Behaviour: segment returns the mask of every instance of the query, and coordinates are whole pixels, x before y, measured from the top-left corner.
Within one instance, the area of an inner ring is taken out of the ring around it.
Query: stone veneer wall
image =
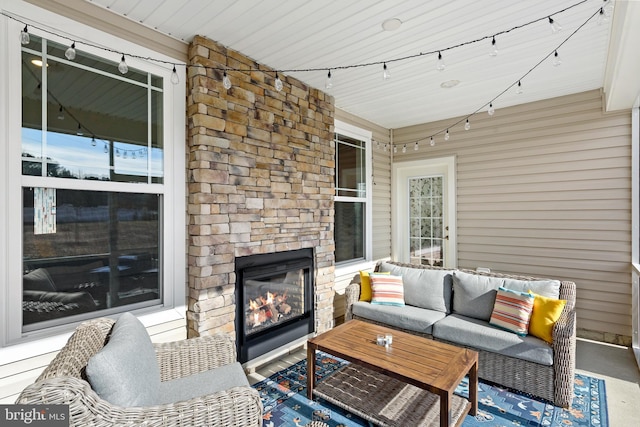
[[[333,327],[334,267],[334,173],[335,159],[333,98],[290,77],[280,74],[284,87],[280,93],[274,89],[275,72],[237,52],[197,35],[189,48],[187,103],[189,156],[188,161],[188,301],[187,324],[189,337],[207,335],[218,332],[235,334],[235,257],[307,248],[315,248],[315,330],[320,333]],[[228,90],[224,89],[222,82],[224,68],[259,70],[246,72],[229,70],[228,74],[233,86]]]

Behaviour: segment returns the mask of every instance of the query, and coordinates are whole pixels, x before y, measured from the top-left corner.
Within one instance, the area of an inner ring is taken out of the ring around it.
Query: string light
[[[522,94],[524,92],[521,84],[521,81],[518,81],[516,92],[516,94]]]
[[[65,116],[64,115],[64,110],[62,106],[63,105],[60,105],[59,112],[57,118],[60,120],[64,120]]]
[[[397,147],[394,143],[393,150],[394,151],[392,152],[397,153]]]
[[[83,134],[82,128],[80,122],[78,125],[76,134],[79,136],[82,136]]]
[[[435,146],[435,141],[433,137],[431,137],[430,140],[430,146],[433,146],[431,147]]]
[[[471,126],[468,118],[467,117],[464,127],[464,129],[467,131],[471,129]]]
[[[383,65],[383,80],[387,80],[391,78],[390,71],[389,71],[387,66],[385,62]]]
[[[326,90],[327,89],[331,89],[333,85],[332,80],[331,70],[329,68],[325,85]]]
[[[490,103],[489,106],[488,111],[487,111],[490,116],[493,116],[495,113],[495,108],[494,108],[492,103]]]
[[[103,153],[108,153],[109,151],[107,143],[105,141],[104,146],[103,150],[105,152]]]
[[[498,51],[496,43],[495,36],[494,37],[493,35],[491,44],[492,46],[489,55],[490,56],[494,57],[498,55]]]
[[[279,77],[277,72],[276,71],[275,78],[275,85],[274,83],[275,88],[278,92],[282,91],[283,87],[283,84],[280,78]]]
[[[562,30],[562,26],[555,21],[550,15],[548,18],[552,33],[555,34],[556,34]]]
[[[562,61],[557,51],[557,49],[554,53],[553,65],[556,67],[561,65],[562,63]]]
[[[25,23],[25,26],[23,30],[21,31],[20,36],[20,41],[22,45],[28,45],[30,42],[30,36],[28,32],[28,27]]]
[[[121,60],[118,66],[118,70],[119,70],[121,74],[126,74],[128,71],[128,67],[125,60],[125,56],[126,55],[122,54]]]
[[[438,55],[438,59],[436,65],[436,69],[439,71],[444,71],[446,67],[444,60],[443,60],[441,52],[439,50]]]
[[[414,145],[414,151],[418,151],[419,149],[419,144],[417,140]]]
[[[179,77],[177,73],[176,67],[174,64],[170,80],[172,84],[176,85],[177,84],[179,83]]]
[[[65,52],[65,56],[68,60],[72,61],[76,58],[75,42],[72,42],[72,43],[69,48],[67,48]]]
[[[227,90],[229,90],[232,86],[231,82],[226,72],[227,71],[224,71],[223,76],[223,87]]]
[[[444,140],[447,141],[450,139],[449,129],[447,129],[444,136]]]
[[[404,144],[402,149],[402,153],[406,153],[407,151],[407,146],[408,145]]]

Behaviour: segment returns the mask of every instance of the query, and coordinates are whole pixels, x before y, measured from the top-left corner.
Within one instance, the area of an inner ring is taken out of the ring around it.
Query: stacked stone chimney
[[[235,257],[306,248],[315,248],[315,330],[321,332],[333,327],[334,235],[334,173],[335,145],[333,140],[334,108],[332,97],[295,79],[280,73],[284,88],[279,92],[274,88],[275,72],[245,56],[197,35],[189,48],[187,117],[188,121],[188,337],[199,336],[222,332],[235,336]],[[224,69],[250,69],[254,71],[227,71],[233,87],[227,90],[223,86]]]

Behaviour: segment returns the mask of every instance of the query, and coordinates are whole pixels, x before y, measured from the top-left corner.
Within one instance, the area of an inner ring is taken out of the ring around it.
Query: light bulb
[[[447,129],[444,136],[444,140],[447,141],[451,138],[450,137],[449,130]]]
[[[549,18],[548,18],[552,33],[555,34],[561,31],[562,29],[561,25],[557,23],[554,19],[549,16]]]
[[[116,157],[120,157],[120,153],[119,149],[116,149]]]
[[[417,151],[419,150],[419,144],[417,140],[414,145],[414,150]]]
[[[58,115],[58,119],[60,120],[64,120],[65,116],[64,115],[64,110],[62,106],[60,106]]]
[[[386,63],[384,63],[383,66],[383,80],[387,80],[391,78],[390,72],[387,67]]]
[[[383,147],[385,153],[386,151],[387,153],[388,144],[384,144],[384,149]]]
[[[228,90],[230,89],[232,85],[230,80],[226,72],[226,70],[223,75],[223,87]]]
[[[78,124],[77,131],[77,133],[75,133],[79,136],[82,136],[83,134],[82,128],[80,124]]]
[[[442,71],[445,70],[446,67],[444,61],[442,57],[441,52],[438,52],[438,59],[437,61],[436,68],[438,71]]]
[[[136,157],[136,153],[135,150],[132,154],[132,159],[134,159],[135,161]]]
[[[174,65],[170,79],[171,83],[175,85],[179,83],[179,77],[177,73],[176,66]]]
[[[26,24],[24,28],[21,32],[20,35],[20,41],[22,45],[26,45],[30,43],[30,36],[28,32],[28,27]]]
[[[69,48],[65,51],[65,56],[68,60],[73,61],[75,58],[76,56],[75,43],[74,41]]]
[[[489,55],[494,57],[498,55],[498,51],[496,43],[495,36],[494,36],[491,43],[492,45]]]
[[[520,81],[518,81],[516,92],[518,94],[522,94],[524,92]]]
[[[283,88],[283,84],[279,77],[277,73],[276,72],[275,85],[274,83],[275,88],[277,91],[281,91]]]
[[[407,148],[406,144],[404,144],[402,149],[402,153],[406,153],[407,152]]]
[[[435,142],[433,137],[431,137],[430,140],[430,146],[433,146],[431,147],[435,146]]]
[[[558,66],[562,64],[562,61],[557,51],[556,52],[555,50],[554,55],[553,65],[557,67]]]
[[[597,19],[597,23],[598,25],[602,25],[603,23],[607,23],[609,20],[609,15],[605,12],[604,8],[600,8],[599,14]]]
[[[491,116],[493,116],[495,112],[495,108],[493,106],[491,102],[489,105],[488,112],[488,114]]]
[[[92,136],[91,144],[94,148],[97,144],[97,143],[94,136]]]
[[[127,159],[128,155],[127,156],[127,152],[128,151],[124,150],[123,155],[123,159]]]
[[[469,120],[467,119],[464,126],[464,129],[468,131],[469,129],[470,131],[471,127]]]
[[[397,153],[397,147],[395,144],[393,147],[393,152],[396,153]]]
[[[106,143],[104,145],[104,150],[103,148],[104,153],[108,153],[109,149],[108,151],[108,147]]]
[[[118,69],[121,74],[126,74],[128,71],[128,67],[126,63],[124,53],[121,58],[121,60],[118,66]]]
[[[327,89],[331,89],[333,85],[332,82],[331,70],[329,70],[328,73],[325,85],[326,90]]]

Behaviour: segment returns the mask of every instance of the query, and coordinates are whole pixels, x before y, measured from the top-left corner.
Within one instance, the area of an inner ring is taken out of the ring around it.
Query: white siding
[[[601,91],[588,92],[497,110],[493,117],[480,113],[470,118],[472,129],[466,132],[460,125],[450,130],[451,138],[446,143],[441,135],[437,136],[435,148],[426,141],[420,143],[420,152],[394,154],[394,161],[455,155],[457,159],[457,208],[458,268],[488,267],[496,271],[555,278],[575,281],[578,289],[577,304],[578,329],[631,337],[631,111],[604,113]],[[394,130],[396,144],[412,143],[447,127],[456,120],[444,121]]]

